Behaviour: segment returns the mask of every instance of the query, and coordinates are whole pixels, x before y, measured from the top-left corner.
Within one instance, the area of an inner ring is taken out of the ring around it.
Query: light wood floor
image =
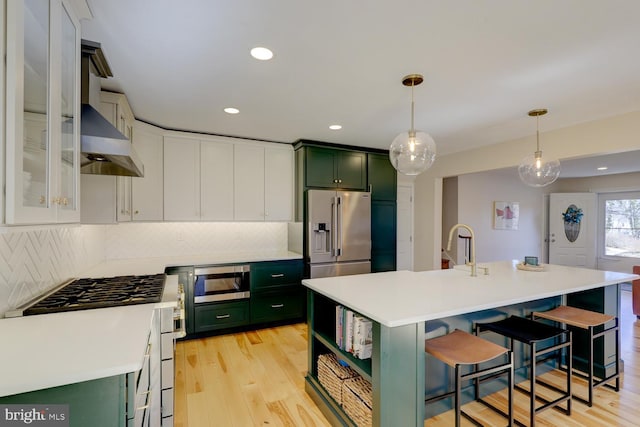
[[[249,332],[178,342],[176,350],[175,427],[223,426],[329,426],[328,422],[304,391],[304,377],[307,366],[307,330],[305,323]],[[595,404],[592,408],[577,401],[573,402],[573,415],[569,417],[553,409],[537,414],[536,423],[540,426],[640,426],[640,323],[631,312],[630,292],[622,292],[621,321],[622,355],[626,366],[620,393],[602,387],[596,390]],[[504,421],[476,402],[464,407],[466,411],[477,416],[489,426],[503,425]],[[527,418],[528,400],[522,393],[515,393],[515,417],[525,422]],[[452,412],[425,420],[425,426],[453,426]],[[488,398],[500,406],[505,400],[504,394],[499,393]],[[580,392],[581,383],[574,382],[574,387]]]

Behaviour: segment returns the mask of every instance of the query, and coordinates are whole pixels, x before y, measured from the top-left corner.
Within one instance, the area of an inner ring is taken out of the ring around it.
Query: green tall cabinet
[[[368,183],[372,196],[372,219],[372,272],[392,271],[396,269],[396,263],[397,199],[397,173],[390,162],[387,154],[368,153],[367,170]]]
[[[372,272],[396,270],[396,200],[397,174],[390,162],[386,151],[331,144],[316,141],[300,140],[294,146],[296,154],[296,220],[306,224],[306,191],[310,189],[331,189],[372,191],[372,258],[371,262]],[[306,240],[302,245],[306,251]]]

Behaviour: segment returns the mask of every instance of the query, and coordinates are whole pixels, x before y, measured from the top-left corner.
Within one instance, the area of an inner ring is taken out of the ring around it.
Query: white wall
[[[487,262],[511,259],[524,259],[524,256],[535,256],[542,257],[542,233],[543,189],[526,187],[513,177],[518,174],[514,169],[501,170],[462,175],[458,177],[458,221],[470,225],[474,230],[476,241],[476,261],[481,262]],[[517,230],[497,230],[493,228],[493,201],[519,202],[519,221]],[[459,262],[463,262],[464,246],[461,240],[458,251],[459,257]]]
[[[415,246],[414,267],[415,271],[439,268],[442,230],[442,178],[503,168],[516,166],[524,156],[531,153],[535,146],[535,138],[533,132],[531,137],[499,143],[474,150],[451,154],[437,158],[433,167],[416,179],[415,206],[415,217],[420,219],[415,222]],[[639,149],[638,136],[640,132],[640,111],[541,133],[541,143],[544,153],[561,160],[571,158],[635,150]]]

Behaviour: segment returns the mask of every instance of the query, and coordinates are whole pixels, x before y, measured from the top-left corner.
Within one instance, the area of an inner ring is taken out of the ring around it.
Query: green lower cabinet
[[[203,304],[196,305],[194,309],[195,316],[195,332],[198,333],[239,326],[247,325],[249,322],[249,300],[241,300],[243,301],[223,302],[219,303]]]
[[[575,293],[567,295],[567,305],[614,316],[619,316],[620,305],[619,284],[604,287]],[[616,344],[614,334],[609,333],[594,342],[594,374],[599,377],[612,375],[615,371],[616,353]],[[572,328],[573,334],[573,342],[574,368],[588,373],[588,355],[589,343],[588,334],[584,329]],[[606,324],[607,329],[616,323],[612,321]],[[595,333],[601,332],[604,327],[596,327]]]
[[[110,377],[34,391],[0,398],[0,404],[42,405],[69,404],[69,427],[118,427],[126,425],[126,384],[124,375]]]
[[[251,323],[272,322],[300,318],[304,315],[306,302],[304,289],[299,285],[291,289],[284,291],[279,291],[274,293],[252,294],[250,303],[251,311]]]
[[[303,274],[303,260],[294,260],[270,261],[255,263],[251,263],[251,270],[250,283],[252,295],[257,291],[280,288],[286,286],[295,284],[300,285]]]

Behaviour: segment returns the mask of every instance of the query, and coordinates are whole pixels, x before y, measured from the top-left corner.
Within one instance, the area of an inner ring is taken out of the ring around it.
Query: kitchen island
[[[636,275],[552,265],[546,265],[543,272],[521,271],[516,267],[519,262],[514,260],[486,264],[490,274],[471,278],[469,270],[457,269],[417,272],[404,271],[304,280],[303,284],[309,289],[308,296],[309,348],[306,389],[333,423],[351,425],[351,420],[320,384],[317,375],[317,355],[332,351],[373,384],[373,426],[407,425],[423,426],[425,415],[424,403],[425,391],[425,355],[424,351],[425,327],[430,323],[457,316],[505,307],[613,286],[638,278]],[[373,320],[373,350],[371,359],[362,361],[339,349],[335,342],[335,308],[338,304]]]

